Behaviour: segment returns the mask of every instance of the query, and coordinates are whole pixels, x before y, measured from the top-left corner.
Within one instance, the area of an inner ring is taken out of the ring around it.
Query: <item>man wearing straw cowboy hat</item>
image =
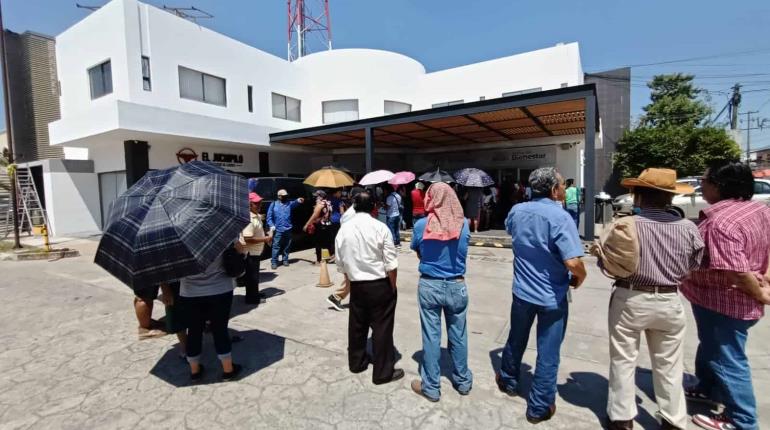
[[[659,409],[657,415],[661,423],[661,429],[685,429],[687,425],[687,413],[683,384],[683,359],[686,316],[678,291],[681,281],[693,270],[699,267],[704,250],[704,243],[694,223],[666,211],[674,195],[694,193],[692,186],[676,183],[676,172],[670,169],[648,168],[637,178],[625,178],[620,184],[630,189],[634,197],[635,215],[632,219],[622,219],[611,225],[602,237],[599,264],[608,275],[616,279],[610,301],[608,320],[610,342],[610,368],[607,412],[610,430],[625,430],[633,428],[633,421],[637,413],[635,377],[641,334],[645,334],[650,355],[655,396]],[[625,259],[633,261],[622,270],[616,269],[610,256],[624,246],[628,251]]]

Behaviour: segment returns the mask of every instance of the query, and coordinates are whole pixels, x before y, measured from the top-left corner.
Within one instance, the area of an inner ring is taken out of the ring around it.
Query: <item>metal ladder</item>
[[[15,176],[17,189],[19,218],[20,224],[20,231],[26,231],[31,234],[33,230],[32,226],[44,226],[49,227],[47,214],[41,203],[40,197],[31,173],[29,167],[17,167]]]

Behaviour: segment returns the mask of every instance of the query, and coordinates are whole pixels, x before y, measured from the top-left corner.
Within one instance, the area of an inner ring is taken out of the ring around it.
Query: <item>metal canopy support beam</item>
[[[369,127],[365,127],[365,167],[366,173],[372,172],[374,167],[374,137],[373,128]]]
[[[585,190],[584,235],[584,240],[593,242],[595,235],[595,179],[596,165],[595,160],[596,156],[595,145],[596,115],[596,96],[592,94],[585,97],[585,134],[584,157],[584,171],[583,186]]]
[[[524,113],[526,114],[528,118],[534,122],[542,131],[546,133],[550,136],[551,136],[555,135],[541,122],[539,118],[531,113],[527,107],[520,107],[519,109]]]

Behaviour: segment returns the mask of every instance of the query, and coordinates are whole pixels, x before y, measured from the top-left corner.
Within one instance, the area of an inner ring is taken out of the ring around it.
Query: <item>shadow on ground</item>
[[[526,399],[531,386],[533,374],[532,371],[532,366],[526,363],[522,362],[521,367],[519,384],[517,390],[522,397]],[[492,368],[495,374],[498,374],[500,370],[502,361],[502,355],[503,347],[489,351],[489,355]]]
[[[238,379],[246,377],[268,367],[284,358],[285,344],[285,338],[264,332],[259,330],[235,331],[231,329],[231,333],[241,337],[240,341],[233,343],[233,361],[244,367]],[[178,348],[175,344],[175,347],[167,351],[150,371],[151,374],[172,385],[179,387],[191,385],[188,364],[179,355]],[[211,336],[207,333],[204,338],[201,362],[205,369],[203,380],[197,384],[209,384],[221,382],[222,369],[215,352]]]

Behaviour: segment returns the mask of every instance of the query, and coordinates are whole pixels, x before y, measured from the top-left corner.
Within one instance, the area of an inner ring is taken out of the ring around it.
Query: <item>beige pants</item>
[[[349,295],[350,291],[349,285],[347,282],[343,281],[340,288],[334,291],[333,295],[337,300],[342,301]]]
[[[610,358],[611,358],[607,412],[611,421],[633,420],[637,414],[635,376],[637,359],[640,347],[641,333],[645,333],[651,360],[654,390],[659,410],[657,415],[664,418],[672,424],[682,429],[687,428],[687,411],[682,383],[683,375],[683,342],[685,335],[686,318],[683,306],[677,293],[660,294],[640,292],[622,288],[616,288],[612,295],[609,312]]]

